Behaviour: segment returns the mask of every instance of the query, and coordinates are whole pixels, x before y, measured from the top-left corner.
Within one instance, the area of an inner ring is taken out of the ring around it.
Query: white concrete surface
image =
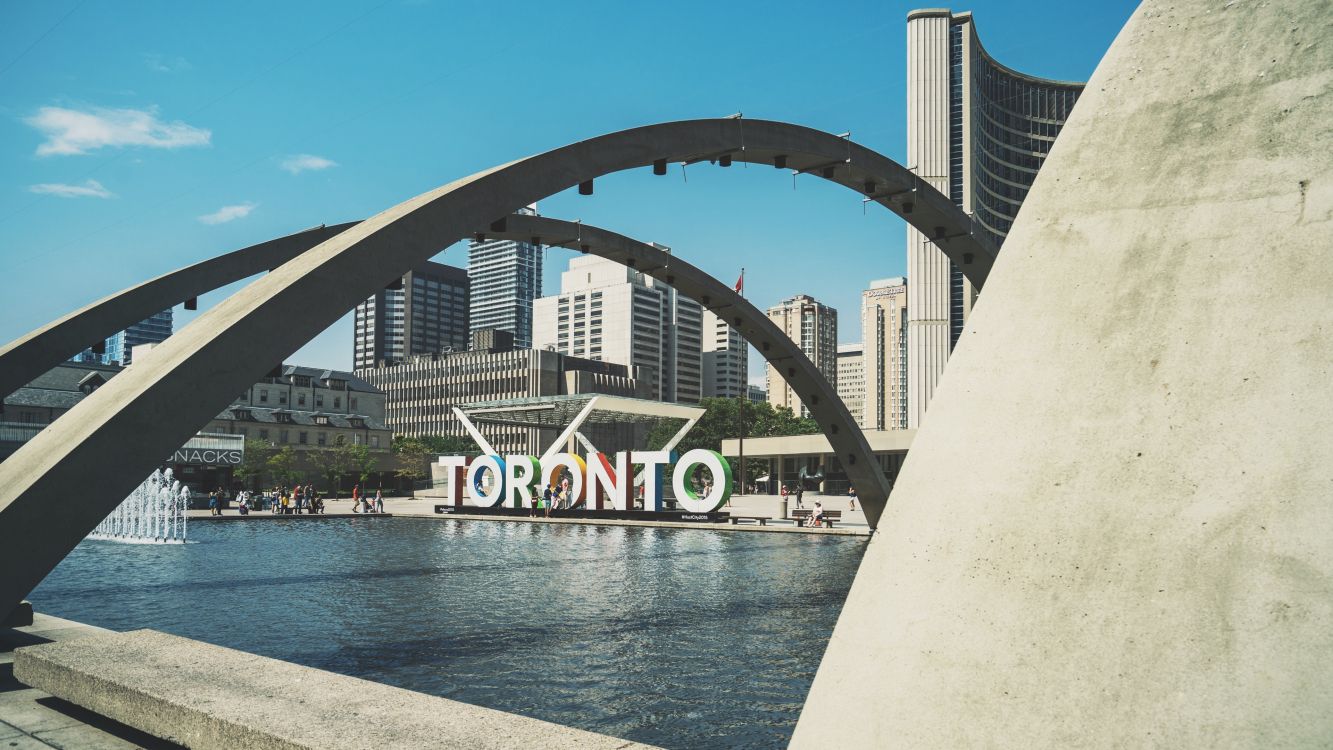
[[[1329,140],[1333,111],[1333,19],[1326,0],[1259,3],[1149,0],[1137,11],[1096,71],[1020,214],[1003,252],[944,376],[857,577],[792,740],[797,748],[917,747],[1326,747],[1333,733],[1333,401],[1328,395],[1333,373],[1333,152]]]

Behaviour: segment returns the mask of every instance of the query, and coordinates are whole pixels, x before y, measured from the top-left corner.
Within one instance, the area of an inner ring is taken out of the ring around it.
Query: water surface
[[[137,545],[84,541],[31,595],[36,610],[118,630],[147,627],[392,685],[670,748],[786,746],[864,548],[865,538],[806,535],[424,519],[372,518],[191,523],[187,545]]]

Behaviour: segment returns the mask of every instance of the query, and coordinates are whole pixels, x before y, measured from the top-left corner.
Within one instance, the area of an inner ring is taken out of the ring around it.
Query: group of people
[[[382,494],[382,490],[377,488],[372,498],[363,494],[359,485],[353,486],[352,495],[353,505],[352,512],[357,513],[363,512],[368,513],[384,513],[384,502]]]
[[[795,508],[799,509],[803,508],[802,499],[803,501],[804,487],[798,483],[794,492]],[[847,493],[851,511],[857,510],[857,492],[854,486],[850,485]],[[789,496],[789,492],[788,488],[785,484],[780,491],[781,496],[785,501]],[[817,508],[821,507],[819,503],[815,503]]]
[[[324,510],[324,500],[320,493],[310,484],[290,488],[282,486],[275,487],[271,494],[270,510],[274,514],[322,514]]]
[[[540,511],[545,517],[550,517],[552,511],[572,507],[571,483],[569,477],[565,477],[557,483],[554,479],[538,495],[534,496],[530,512],[530,517],[536,517]]]

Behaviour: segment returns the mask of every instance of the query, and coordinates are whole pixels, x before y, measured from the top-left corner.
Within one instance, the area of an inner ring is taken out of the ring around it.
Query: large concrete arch
[[[746,161],[806,171],[862,192],[927,230],[970,276],[983,284],[995,253],[972,230],[969,218],[937,191],[926,190],[914,174],[889,159],[844,138],[808,128],[771,121],[723,119],[683,121],[641,127],[597,137],[474,174],[405,201],[329,239],[258,280],[204,314],[26,444],[0,466],[0,570],[0,610],[8,611],[159,462],[240,391],[363,299],[439,249],[468,235],[482,217],[505,217],[522,207],[579,184],[590,190],[595,177],[650,164],[664,172],[667,162]]]
[[[873,528],[890,490],[858,425],[832,387],[805,354],[760,311],[731,288],[678,257],[643,242],[593,226],[546,217],[516,214],[485,228],[487,236],[569,247],[617,261],[660,279],[724,318],[771,363],[785,380],[795,388],[841,458],[853,483],[862,488],[860,499]],[[324,226],[265,242],[180,269],[95,302],[19,339],[0,350],[0,388],[13,382],[14,389],[67,358],[84,341],[105,336],[179,300],[182,294],[198,295],[280,265],[320,242],[360,222],[349,222],[329,227]]]
[[[0,347],[0,396],[9,394],[87,347],[164,309],[278,266],[357,223],[351,222],[332,226],[321,226],[254,245],[172,271],[89,304]]]

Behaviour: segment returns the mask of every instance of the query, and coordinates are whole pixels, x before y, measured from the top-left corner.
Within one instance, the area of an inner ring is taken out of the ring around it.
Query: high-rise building
[[[542,270],[543,254],[540,246],[525,241],[484,239],[471,241],[469,248],[468,273],[471,278],[470,322],[472,331],[490,328],[513,333],[516,348],[532,348],[533,318],[532,301],[542,295]],[[518,212],[536,216],[536,204]]]
[[[995,61],[982,47],[971,13],[954,14],[945,8],[909,12],[907,26],[907,162],[921,179],[950,197],[1000,247],[1037,173],[1085,84],[1041,79],[1014,71]],[[978,294],[956,266],[926,236],[909,226],[907,230],[907,267],[913,290],[908,301],[909,397],[908,427],[918,427],[949,356]]]
[[[428,261],[405,273],[399,283],[382,290],[356,307],[354,318],[354,369],[369,368],[381,361],[400,362],[413,355],[466,350],[469,346],[469,275],[464,269]]]
[[[785,300],[767,310],[768,317],[790,338],[797,343],[806,355],[833,386],[837,387],[837,310],[806,295],[798,295]],[[776,407],[787,407],[800,416],[810,416],[799,396],[770,363],[767,367],[766,386],[769,402]]]
[[[92,348],[75,357],[75,361],[88,362],[99,362],[103,364],[118,364],[124,366],[132,364],[134,347],[145,344],[155,344],[161,342],[173,334],[173,309],[166,309],[107,338],[104,343],[104,352],[100,355],[93,353]]]
[[[866,388],[866,365],[864,348],[861,343],[839,344],[837,351],[837,391],[844,404],[853,417],[862,428],[866,427],[865,416]]]
[[[747,385],[746,391],[748,400],[752,403],[760,403],[767,402],[767,392],[765,389],[755,385]]]
[[[909,294],[907,280],[900,277],[872,281],[869,288],[863,292],[861,313],[864,349],[864,429],[873,430],[907,429],[908,419],[908,351],[907,342]]]
[[[746,394],[746,344],[742,336],[728,322],[711,311],[705,310],[703,316],[702,366],[703,370],[703,397],[738,398]]]
[[[650,396],[656,400],[694,403],[702,396],[702,309],[699,304],[678,294],[674,289],[642,273],[613,261],[591,256],[572,258],[568,270],[562,273],[560,294],[537,299],[533,304],[533,346],[574,356],[626,365],[650,384]]]

